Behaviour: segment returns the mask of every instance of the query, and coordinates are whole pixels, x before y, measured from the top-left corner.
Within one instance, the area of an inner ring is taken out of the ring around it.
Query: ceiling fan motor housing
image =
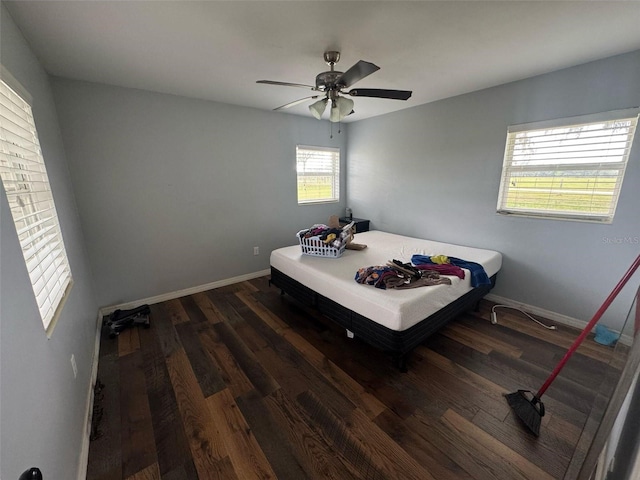
[[[378,98],[384,98],[402,100],[407,100],[413,92],[409,91],[382,89],[353,89],[349,91],[342,91],[380,69],[378,66],[372,63],[361,60],[348,69],[345,73],[335,70],[335,65],[340,59],[340,51],[324,51],[324,59],[331,69],[316,75],[315,86],[268,80],[258,80],[257,83],[285,86],[299,87],[318,92],[324,92],[324,97],[308,107],[316,118],[320,119],[328,103],[331,103],[331,122],[340,121],[346,116],[353,112],[353,101],[343,95]],[[322,96],[317,94],[285,104],[273,110],[280,110],[294,106],[310,99],[316,99]]]
[[[343,73],[338,71],[327,71],[321,73],[316,76],[316,87],[322,91],[325,91],[337,88],[336,81]]]
[[[338,63],[338,62],[340,58],[340,52],[336,51],[325,51],[323,56],[324,60],[328,65],[333,66],[333,64]]]

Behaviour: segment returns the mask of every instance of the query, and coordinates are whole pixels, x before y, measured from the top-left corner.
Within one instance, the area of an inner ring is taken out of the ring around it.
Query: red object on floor
[[[569,359],[587,336],[604,313],[640,265],[640,254],[604,302],[590,321],[575,341],[569,348],[565,355],[555,368],[552,373],[538,391],[535,398],[539,399],[544,393],[557,376]],[[638,329],[638,319],[640,312],[640,307],[637,306],[636,311],[636,324],[635,322],[636,334]]]

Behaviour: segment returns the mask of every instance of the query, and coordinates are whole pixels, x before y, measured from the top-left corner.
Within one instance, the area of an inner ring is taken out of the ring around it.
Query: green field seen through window
[[[329,201],[334,200],[333,195],[332,178],[323,176],[324,177],[306,177],[303,179],[299,178],[297,188],[298,198],[298,202],[301,203],[313,201]]]
[[[506,195],[506,208],[517,208],[571,212],[609,213],[610,208],[616,186],[616,179],[611,177],[561,176],[536,177],[532,176],[524,177],[511,176]]]

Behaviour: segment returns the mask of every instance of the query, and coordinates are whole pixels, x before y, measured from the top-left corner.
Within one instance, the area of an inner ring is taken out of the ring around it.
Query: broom
[[[565,365],[569,359],[577,349],[627,282],[633,275],[640,264],[640,254],[616,286],[578,337],[569,348],[565,355],[535,395],[531,391],[525,390],[519,390],[513,393],[505,394],[506,399],[509,404],[516,414],[529,429],[537,436],[539,436],[541,418],[545,413],[544,406],[540,399]]]

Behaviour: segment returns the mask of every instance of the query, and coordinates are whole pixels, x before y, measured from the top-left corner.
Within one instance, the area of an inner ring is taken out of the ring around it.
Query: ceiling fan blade
[[[292,107],[299,104],[309,100],[312,99],[316,99],[320,97],[320,95],[313,95],[315,96],[311,96],[300,99],[297,100],[278,107],[273,109],[275,111]]]
[[[353,89],[346,93],[351,96],[383,98],[387,99],[406,100],[411,97],[412,91],[397,90],[379,89],[368,89]]]
[[[335,83],[345,88],[349,87],[369,75],[380,69],[381,68],[372,63],[360,60],[340,76]]]
[[[294,83],[283,82],[267,80],[259,80],[255,82],[259,84],[264,84],[281,86],[285,86],[298,87],[312,90],[317,91],[318,89],[319,88],[309,85]]]

